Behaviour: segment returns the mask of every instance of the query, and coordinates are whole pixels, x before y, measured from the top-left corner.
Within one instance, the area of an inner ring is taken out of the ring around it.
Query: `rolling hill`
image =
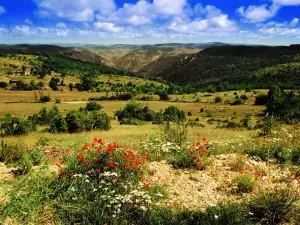
[[[232,88],[246,87],[257,88],[268,88],[275,83],[286,88],[300,88],[300,79],[299,72],[291,72],[288,66],[282,67],[279,74],[277,69],[271,70],[263,76],[259,75],[261,70],[267,68],[290,63],[300,62],[300,50],[298,45],[289,47],[245,46],[221,46],[208,48],[198,53],[191,55],[179,60],[171,66],[162,70],[156,75],[166,80],[179,84],[183,84],[195,86],[199,88],[205,88],[210,85],[217,86],[223,84],[229,85]]]

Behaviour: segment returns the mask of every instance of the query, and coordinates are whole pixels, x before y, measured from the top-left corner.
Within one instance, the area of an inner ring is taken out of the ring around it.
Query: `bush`
[[[5,118],[0,119],[0,129],[1,135],[6,136],[11,136],[9,135],[16,136],[23,135],[32,132],[36,131],[36,124],[35,122],[31,120],[14,117],[12,115],[8,114],[3,117]]]
[[[48,110],[48,109],[44,107],[40,110],[38,114],[34,114],[34,115],[29,117],[29,119],[41,125],[51,124],[53,119],[60,115],[59,108],[56,106],[52,107],[54,108]]]
[[[161,91],[159,92],[158,93],[160,102],[161,101],[168,101],[169,100],[169,96],[167,91]]]
[[[58,89],[58,85],[60,82],[60,78],[56,77],[52,77],[49,83],[49,86],[52,90],[57,91]]]
[[[120,110],[117,111],[115,115],[117,116],[119,121],[121,121],[124,119],[122,118],[134,119],[142,121],[153,121],[155,117],[155,112],[150,109],[146,106],[143,106],[142,104],[134,102],[131,102],[127,104],[124,109]]]
[[[0,84],[0,88],[4,88],[8,87],[8,83],[1,81]]]
[[[179,110],[177,107],[173,106],[168,106],[170,107],[166,108],[163,114],[164,115],[164,119],[165,121],[174,122],[182,122],[186,120],[186,116],[184,111],[183,110]]]
[[[65,119],[67,123],[68,131],[68,132],[72,133],[85,131],[98,130],[107,130],[111,129],[110,120],[107,114],[103,112],[95,111],[87,112],[89,111],[72,111],[67,114],[67,115]]]
[[[60,115],[57,116],[53,119],[51,124],[50,127],[50,131],[53,133],[64,133],[68,131],[67,123],[65,119]]]
[[[56,104],[60,104],[61,102],[62,101],[58,98],[55,98],[55,102]]]
[[[259,197],[252,199],[248,206],[250,212],[253,214],[251,218],[253,222],[258,223],[263,225],[276,224],[281,224],[285,222],[289,222],[291,218],[289,215],[293,214],[294,208],[294,203],[300,199],[287,191],[280,191],[282,192],[264,193]]]
[[[162,133],[163,137],[166,142],[175,143],[180,146],[182,146],[185,141],[187,140],[188,130],[188,123],[177,123],[173,125],[169,122],[167,122],[163,125],[162,126]]]
[[[234,100],[231,104],[232,105],[239,105],[244,104],[244,100],[240,98],[238,98]]]
[[[90,111],[99,110],[103,109],[103,106],[102,106],[96,102],[88,102],[85,108],[86,111]]]
[[[142,122],[138,120],[133,118],[124,118],[120,121],[120,125],[140,125],[141,123]]]
[[[300,97],[295,95],[295,93],[291,91],[287,93],[282,89],[276,86],[275,86],[270,89],[268,95],[267,108],[267,112],[271,115],[275,116],[280,120],[282,120],[288,123],[292,123],[300,121]]]
[[[50,102],[51,100],[50,96],[42,96],[41,98],[40,96],[39,102],[42,103]]]
[[[256,95],[255,104],[256,105],[266,105],[268,101],[268,95],[261,94],[257,96]]]
[[[246,151],[246,153],[252,156],[258,157],[265,161],[274,160],[275,160],[279,163],[289,163],[293,161],[293,155],[294,157],[294,162],[296,162],[297,155],[296,150],[294,154],[293,151],[294,150],[281,146],[272,146],[268,148],[264,147],[260,147],[252,148]]]
[[[163,112],[159,112],[157,113],[156,113],[154,117],[153,124],[164,124],[164,117]]]
[[[239,194],[240,193],[251,193],[255,186],[255,179],[252,175],[246,174],[238,176],[236,179],[235,179],[233,184],[235,187],[234,192]]]
[[[222,103],[223,102],[223,98],[222,98],[219,96],[218,95],[215,99],[215,103]]]

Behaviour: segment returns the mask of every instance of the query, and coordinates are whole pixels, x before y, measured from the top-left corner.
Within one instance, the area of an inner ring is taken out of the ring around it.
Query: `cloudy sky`
[[[204,42],[219,41],[231,43],[263,44],[276,45],[283,44],[300,43],[300,0],[0,0],[0,43],[71,43],[104,44],[126,43],[135,44],[172,42],[194,42],[199,43]]]

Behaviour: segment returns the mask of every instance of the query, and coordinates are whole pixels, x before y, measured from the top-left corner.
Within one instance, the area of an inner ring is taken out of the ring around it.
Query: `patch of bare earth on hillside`
[[[148,181],[153,185],[164,185],[168,189],[169,195],[169,200],[157,203],[160,205],[174,206],[182,209],[197,210],[204,210],[209,207],[217,205],[218,203],[235,202],[243,202],[248,199],[265,191],[273,191],[287,189],[296,192],[300,195],[300,182],[295,179],[295,171],[290,168],[267,163],[256,159],[252,159],[243,155],[243,168],[233,168],[228,165],[236,161],[238,156],[235,154],[223,154],[225,155],[212,156],[212,163],[204,171],[196,170],[192,170],[176,169],[164,161],[160,162],[153,162],[149,164],[149,174]],[[247,174],[253,176],[256,183],[254,189],[251,193],[235,193],[236,188],[235,179],[243,174]]]

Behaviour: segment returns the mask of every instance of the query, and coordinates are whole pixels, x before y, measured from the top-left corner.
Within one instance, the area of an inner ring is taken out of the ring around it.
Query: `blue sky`
[[[197,43],[216,41],[234,43],[280,45],[288,45],[292,43],[300,43],[300,0],[0,0],[0,43],[74,43],[97,44],[113,44],[117,43],[138,44],[173,42],[193,42]]]

